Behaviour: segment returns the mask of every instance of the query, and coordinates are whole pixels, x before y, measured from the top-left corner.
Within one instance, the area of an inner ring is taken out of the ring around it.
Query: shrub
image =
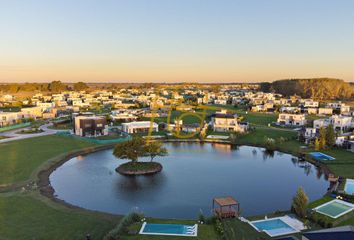
[[[204,217],[203,213],[201,209],[198,215],[198,219],[199,223],[205,223],[206,222],[205,215]]]
[[[130,225],[136,222],[139,222],[143,217],[143,215],[139,213],[133,212],[123,217],[119,224],[113,229],[109,232],[107,234],[104,238],[104,240],[115,240],[119,239],[119,237],[128,232],[127,231],[127,230]]]
[[[220,221],[222,220],[216,219],[215,225],[215,229],[217,233],[218,234],[222,236],[224,233],[223,223]]]
[[[205,219],[205,223],[209,225],[216,224],[216,222],[217,218],[214,216],[210,216],[212,217],[209,217]]]

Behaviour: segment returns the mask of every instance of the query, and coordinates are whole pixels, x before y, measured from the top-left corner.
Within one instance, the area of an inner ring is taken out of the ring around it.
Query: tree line
[[[70,90],[81,91],[89,89],[89,87],[86,83],[82,82],[78,82],[73,84],[67,84],[63,83],[60,81],[53,81],[49,83],[16,83],[4,84],[0,84],[0,92],[12,93],[25,92],[46,92],[59,93],[63,91]]]
[[[310,98],[320,100],[350,100],[354,99],[354,86],[344,81],[339,79],[325,78],[314,78],[310,79],[294,79],[278,80],[271,83],[265,82],[261,83],[260,86],[261,91],[268,92],[274,92],[279,93],[285,96],[297,95],[306,98]]]

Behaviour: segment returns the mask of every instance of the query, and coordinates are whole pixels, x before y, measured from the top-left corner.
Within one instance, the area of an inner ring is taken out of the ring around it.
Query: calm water
[[[329,185],[318,169],[311,165],[303,167],[290,155],[274,151],[274,155],[269,155],[261,148],[243,146],[232,150],[229,145],[214,144],[170,143],[165,145],[169,151],[169,156],[156,160],[162,163],[164,168],[162,172],[153,176],[126,177],[115,172],[115,168],[126,161],[116,159],[112,154],[112,150],[107,150],[71,159],[51,174],[50,180],[57,197],[67,202],[84,208],[119,214],[126,214],[136,207],[148,216],[168,218],[195,218],[201,208],[205,214],[209,214],[213,197],[231,195],[239,201],[244,215],[255,215],[268,213],[278,210],[286,210],[290,208],[291,200],[298,187],[303,186],[311,200],[322,197]]]

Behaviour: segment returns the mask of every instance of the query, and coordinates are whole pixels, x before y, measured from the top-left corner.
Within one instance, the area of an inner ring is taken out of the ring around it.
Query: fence
[[[12,125],[4,127],[2,127],[0,128],[0,132],[3,132],[11,130],[25,127],[28,127],[32,124],[28,122],[26,123],[24,123]]]
[[[97,144],[103,144],[107,145],[110,144],[114,144],[124,142],[132,139],[130,135],[127,135],[121,138],[111,139],[99,139],[84,137],[77,136],[72,134],[68,131],[60,131],[62,132],[58,132],[55,134],[62,136],[69,137],[85,141]]]

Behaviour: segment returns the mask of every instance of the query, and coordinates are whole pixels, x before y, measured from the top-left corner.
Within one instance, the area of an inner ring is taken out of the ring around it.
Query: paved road
[[[31,134],[18,134],[16,133],[22,130],[28,129],[32,128],[30,127],[20,129],[16,129],[1,133],[0,132],[0,136],[4,136],[8,138],[2,139],[0,139],[0,143],[9,142],[24,139],[36,137],[51,135],[56,134],[56,133],[61,130],[55,130],[47,128],[52,125],[51,123],[49,124],[42,125],[40,128],[45,131],[44,132]]]

